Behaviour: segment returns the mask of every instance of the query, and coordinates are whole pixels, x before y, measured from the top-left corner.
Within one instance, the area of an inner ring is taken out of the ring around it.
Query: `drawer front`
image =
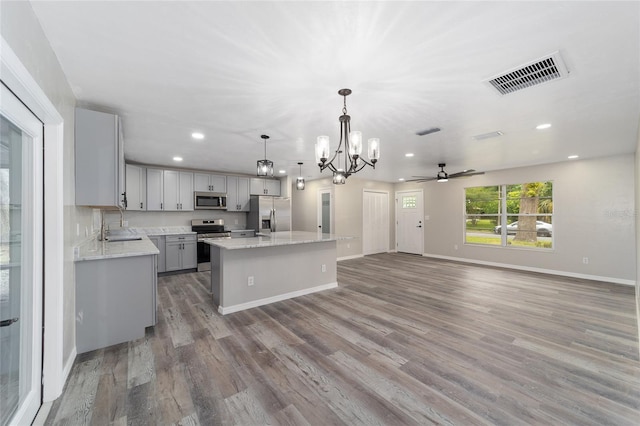
[[[167,235],[166,237],[166,241],[167,243],[176,242],[185,242],[196,241],[197,239],[197,235],[195,234],[185,234],[183,235]]]

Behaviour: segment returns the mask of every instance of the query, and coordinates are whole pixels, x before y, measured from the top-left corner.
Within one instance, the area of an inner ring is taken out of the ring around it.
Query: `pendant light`
[[[261,135],[261,137],[264,141],[264,151],[265,155],[263,160],[257,160],[257,176],[269,176],[273,177],[274,172],[273,167],[273,162],[267,159],[266,154],[266,143],[268,138],[269,140],[269,135]]]
[[[333,184],[344,184],[349,176],[358,172],[363,169],[367,165],[375,169],[375,165],[380,156],[380,139],[371,137],[368,141],[368,153],[369,161],[364,160],[361,156],[362,150],[362,133],[359,131],[351,131],[350,124],[350,117],[347,113],[346,98],[352,91],[349,89],[341,89],[337,93],[344,98],[342,114],[339,118],[340,124],[340,139],[339,144],[332,157],[329,159],[331,155],[330,145],[328,136],[318,136],[315,151],[316,161],[322,172],[326,167],[333,172]],[[342,165],[340,155],[338,155],[344,151],[345,156],[344,161],[344,165]]]
[[[299,177],[296,178],[296,189],[299,190],[304,190],[305,188],[305,180],[303,176],[302,175],[301,167],[303,163],[302,162],[298,162],[298,164],[300,168]]]

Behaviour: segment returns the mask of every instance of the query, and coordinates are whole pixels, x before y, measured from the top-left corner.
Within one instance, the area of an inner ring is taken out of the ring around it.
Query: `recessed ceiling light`
[[[580,157],[577,155],[571,155],[566,158],[571,159],[576,159]]]
[[[183,161],[183,158],[178,156],[174,156],[176,157],[173,157],[173,160],[178,162]]]
[[[406,152],[405,157],[412,157],[415,155],[412,153],[407,153]]]
[[[405,181],[405,178],[399,178],[398,181]]]
[[[286,172],[286,170],[279,170],[280,175],[281,174],[285,174]]]
[[[199,132],[195,132],[191,135],[193,139],[201,140],[204,139],[204,134]]]
[[[536,127],[537,130],[541,130],[550,128],[551,126],[551,124],[547,123],[543,124],[541,124],[537,126]]]

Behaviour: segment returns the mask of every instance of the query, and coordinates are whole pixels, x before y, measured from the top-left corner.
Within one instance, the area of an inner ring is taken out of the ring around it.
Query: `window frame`
[[[520,217],[536,217],[536,222],[541,221],[540,216],[547,216],[551,218],[550,224],[553,226],[554,208],[553,192],[554,180],[545,180],[543,181],[529,181],[532,183],[551,184],[551,195],[545,198],[550,198],[552,207],[551,212],[545,213],[536,212],[535,214],[529,213],[509,213],[507,202],[516,198],[509,198],[508,193],[508,187],[523,184],[501,184],[467,187],[463,188],[463,244],[469,246],[503,248],[521,250],[531,250],[539,252],[551,252],[555,250],[555,230],[551,231],[551,236],[545,238],[551,238],[549,247],[534,245],[530,245],[512,244],[514,236],[509,234],[506,228],[509,224],[508,219],[511,217],[516,217],[516,221],[520,221]],[[496,226],[501,225],[500,237],[497,244],[468,241],[468,223],[473,217],[482,218],[495,218]],[[494,199],[498,201],[497,213],[479,213],[475,214],[467,212],[467,205],[468,201],[467,191],[474,188],[497,188],[498,197]],[[540,237],[536,230],[536,239]],[[536,244],[541,243],[536,240]]]

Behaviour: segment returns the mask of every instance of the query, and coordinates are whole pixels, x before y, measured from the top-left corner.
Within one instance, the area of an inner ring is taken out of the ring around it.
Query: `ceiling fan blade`
[[[448,176],[450,179],[455,178],[466,177],[478,175],[482,175],[485,173],[483,172],[475,172],[475,170],[467,170],[469,171],[455,173]]]
[[[415,179],[404,180],[406,181],[404,182],[423,182],[435,180],[437,178],[429,177],[425,177],[413,176],[417,178]]]

